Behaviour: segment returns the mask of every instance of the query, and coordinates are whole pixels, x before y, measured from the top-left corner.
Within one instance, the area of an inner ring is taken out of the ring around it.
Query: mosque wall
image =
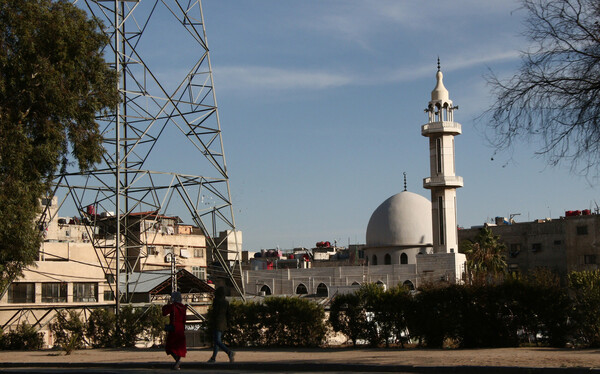
[[[248,270],[244,274],[245,289],[247,294],[261,294],[261,290],[267,290],[266,294],[281,295],[289,295],[302,294],[302,286],[306,288],[305,294],[313,294],[321,296],[333,296],[332,289],[349,286],[359,286],[366,283],[380,283],[389,288],[408,281],[414,285],[416,281],[416,264],[405,264],[403,265],[355,266],[325,267],[305,269]],[[326,286],[327,294],[322,293]],[[267,286],[268,290],[263,287]]]
[[[366,283],[379,283],[388,288],[404,284],[414,287],[433,282],[460,283],[463,279],[466,258],[464,254],[456,253],[440,253],[438,254],[425,254],[416,256],[416,264],[363,266],[344,266],[301,269],[249,270],[244,273],[245,290],[248,295],[291,295],[304,294],[330,297],[339,292],[345,292]]]
[[[464,276],[466,261],[466,256],[461,253],[433,253],[435,254],[419,255],[417,257],[416,276],[417,280],[416,287],[419,287],[425,284],[430,283],[446,282],[451,283],[460,283],[464,280]]]

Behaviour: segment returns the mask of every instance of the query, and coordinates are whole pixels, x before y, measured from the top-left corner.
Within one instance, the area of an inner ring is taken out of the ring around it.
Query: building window
[[[260,290],[261,293],[264,293],[265,296],[271,295],[272,293],[270,287],[266,285],[263,285]]]
[[[442,139],[438,138],[436,140],[436,150],[437,168],[437,172],[440,173],[442,172],[442,153],[441,140]]]
[[[197,266],[193,266],[192,269],[192,274],[196,277],[200,279],[204,280],[206,279],[206,275],[205,268],[203,267]]]
[[[87,283],[73,283],[73,302],[98,302],[98,288],[97,283],[85,282]]]
[[[42,283],[42,302],[50,303],[67,302],[67,283]]]
[[[409,280],[405,280],[407,281],[403,282],[403,286],[409,290],[414,290],[414,286],[412,282]]]
[[[372,257],[372,265],[377,265],[377,257],[378,256],[374,255]]]
[[[204,256],[204,249],[202,248],[194,248],[194,257],[199,258],[203,258]]]
[[[562,240],[555,240],[554,243],[554,245],[560,245],[562,244]]]
[[[390,254],[386,254],[384,258],[384,264],[387,265],[391,265],[391,256]]]
[[[521,244],[519,243],[511,243],[510,246],[510,252],[509,250],[510,257],[517,257],[521,250]]]
[[[18,283],[11,283],[8,293],[8,303],[35,303],[35,283],[30,283],[20,282]]]
[[[532,251],[535,252],[541,251],[542,247],[542,244],[540,243],[533,243],[532,246]]]
[[[584,255],[584,264],[596,264],[596,255]]]
[[[408,264],[408,257],[406,253],[402,253],[400,257],[400,264]]]
[[[439,241],[441,245],[445,245],[444,219],[443,200],[443,197],[439,195],[438,200],[438,212],[439,234]]]
[[[104,301],[114,301],[115,299],[115,295],[113,291],[111,290],[105,290],[104,293]]]
[[[586,225],[582,226],[577,226],[576,229],[577,235],[588,235],[588,226]]]
[[[328,295],[328,290],[327,286],[323,283],[321,283],[317,286],[316,295],[320,297],[327,297]]]
[[[296,294],[308,294],[308,293],[307,289],[305,285],[301,283],[301,284],[298,285],[296,289]]]
[[[518,264],[508,264],[508,269],[509,273],[514,274],[518,274],[519,272],[519,268]]]

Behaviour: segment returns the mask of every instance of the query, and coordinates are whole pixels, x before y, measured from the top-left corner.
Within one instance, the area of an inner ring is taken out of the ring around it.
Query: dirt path
[[[546,367],[562,368],[567,367],[600,368],[600,350],[585,350],[538,348],[515,348],[459,350],[400,349],[311,349],[237,350],[236,359],[237,363],[329,363],[384,365],[443,366],[479,366]],[[76,363],[89,362],[101,363],[170,362],[164,351],[157,349],[133,349],[129,350],[91,349],[74,351],[69,357],[57,351],[0,351],[0,362],[34,363],[45,362],[59,363],[64,362]],[[184,360],[188,362],[204,362],[212,355],[209,349],[191,349]],[[226,361],[225,353],[220,353],[217,361]]]

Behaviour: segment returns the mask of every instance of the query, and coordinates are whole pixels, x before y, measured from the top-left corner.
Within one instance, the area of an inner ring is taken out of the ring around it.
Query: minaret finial
[[[404,191],[407,191],[407,181],[406,172],[403,172],[404,180]]]
[[[437,62],[437,71],[441,71],[440,59],[438,55]]]

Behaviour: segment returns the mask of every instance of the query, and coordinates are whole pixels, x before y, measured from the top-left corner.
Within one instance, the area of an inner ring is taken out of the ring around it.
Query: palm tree
[[[483,227],[473,241],[467,240],[461,243],[462,251],[467,257],[467,268],[469,277],[471,281],[478,280],[490,280],[505,273],[507,268],[505,252],[507,246],[501,242],[498,235],[494,235],[488,227]]]

